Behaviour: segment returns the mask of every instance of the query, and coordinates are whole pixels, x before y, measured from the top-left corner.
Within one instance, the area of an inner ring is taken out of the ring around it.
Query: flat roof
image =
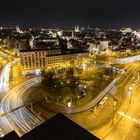
[[[18,136],[14,131],[8,134],[1,139],[3,140],[99,140],[99,138],[98,138],[79,125],[74,122],[68,118],[64,115],[60,113],[58,113],[58,114],[48,120],[32,130],[26,134],[21,137],[18,137]]]
[[[20,50],[21,54],[23,52],[30,52],[43,51],[56,50],[60,50],[61,52],[61,49],[32,49],[28,50]]]
[[[68,118],[64,115],[60,113],[48,120],[46,122],[32,130],[30,133],[25,134],[22,138],[22,140],[43,140],[45,138],[47,140],[100,140],[95,136],[93,135],[83,128]]]
[[[23,52],[30,52],[43,51],[56,50],[63,52],[62,53],[62,54],[66,54],[77,53],[88,53],[88,51],[79,50],[73,49],[69,50],[71,49],[61,50],[63,49],[33,49],[29,50],[20,50],[21,54]]]

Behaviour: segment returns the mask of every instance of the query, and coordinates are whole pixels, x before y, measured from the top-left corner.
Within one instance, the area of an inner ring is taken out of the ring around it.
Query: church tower
[[[75,32],[80,32],[79,26],[75,26]]]

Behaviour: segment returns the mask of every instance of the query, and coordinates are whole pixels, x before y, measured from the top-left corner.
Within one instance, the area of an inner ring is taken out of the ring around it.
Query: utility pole
[[[130,94],[130,99],[129,104],[131,104],[132,100],[132,90]]]
[[[33,104],[31,102],[31,111],[33,111]]]

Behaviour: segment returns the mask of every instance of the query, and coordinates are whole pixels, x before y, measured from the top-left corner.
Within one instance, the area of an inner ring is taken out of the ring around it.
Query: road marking
[[[124,140],[126,136],[124,135],[122,139],[123,140]]]
[[[127,119],[135,123],[140,124],[140,120],[136,118],[133,117],[133,116],[125,114],[124,112],[118,112],[119,115],[126,118]]]

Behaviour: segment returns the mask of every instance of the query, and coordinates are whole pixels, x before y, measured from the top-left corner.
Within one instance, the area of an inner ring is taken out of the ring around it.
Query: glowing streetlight
[[[71,107],[72,104],[70,100],[68,103],[68,107]]]

